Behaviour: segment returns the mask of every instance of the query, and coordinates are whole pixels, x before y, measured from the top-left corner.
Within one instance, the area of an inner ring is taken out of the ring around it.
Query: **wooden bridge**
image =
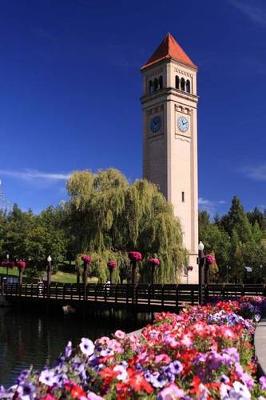
[[[211,284],[205,285],[200,288],[199,285],[179,284],[178,285],[168,284],[163,285],[157,284],[152,285],[146,284],[130,285],[132,284],[87,284],[86,288],[83,284],[78,285],[74,284],[61,284],[53,283],[48,287],[42,284],[25,283],[21,285],[17,284],[8,284],[4,283],[1,288],[1,294],[9,303],[29,304],[70,305],[76,308],[82,306],[88,308],[96,307],[99,308],[124,308],[142,312],[163,311],[161,310],[177,311],[186,305],[194,305],[199,304],[200,298],[204,304],[216,298],[225,299],[236,299],[244,295],[266,295],[266,285],[242,284]]]

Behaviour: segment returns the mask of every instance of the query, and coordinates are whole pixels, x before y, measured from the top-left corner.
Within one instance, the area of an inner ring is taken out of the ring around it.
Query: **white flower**
[[[87,356],[89,356],[93,354],[95,346],[94,345],[92,341],[86,338],[82,338],[81,341],[80,345],[79,345],[81,352]]]
[[[52,369],[46,369],[42,371],[39,377],[39,382],[45,384],[50,387],[54,385],[57,381],[58,380],[56,376],[55,375],[55,371]]]
[[[235,381],[233,384],[233,388],[230,390],[229,395],[230,396],[229,399],[236,400],[249,400],[251,399],[251,395],[246,385],[244,385],[238,381]]]
[[[123,382],[127,380],[128,378],[128,374],[125,367],[121,365],[116,365],[118,366],[115,366],[113,370],[117,372],[119,372],[119,373],[116,378],[119,380],[123,381]]]

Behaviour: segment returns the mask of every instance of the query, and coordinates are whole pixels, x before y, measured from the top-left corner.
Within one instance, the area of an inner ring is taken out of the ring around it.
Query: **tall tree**
[[[234,230],[237,234],[241,242],[244,243],[252,240],[252,230],[246,214],[245,215],[244,209],[239,199],[235,195],[232,200],[231,209],[230,207],[229,213],[222,218],[221,223],[227,233],[232,236]]]
[[[162,282],[171,282],[176,281],[178,272],[186,260],[186,253],[182,246],[182,238],[180,224],[174,216],[172,208],[163,196],[158,190],[156,186],[144,180],[139,180],[130,185],[122,174],[114,168],[94,174],[87,172],[76,172],[71,176],[67,185],[70,199],[66,206],[69,222],[69,231],[73,239],[77,253],[88,251],[104,254],[109,251],[120,256],[130,250],[136,249],[148,256],[156,254],[161,258],[161,265],[157,272],[156,280]],[[139,272],[142,280],[148,279],[145,268],[141,268]]]

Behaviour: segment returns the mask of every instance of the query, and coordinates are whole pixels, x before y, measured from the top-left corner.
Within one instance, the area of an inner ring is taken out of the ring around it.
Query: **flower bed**
[[[219,302],[215,305],[189,307],[178,315],[169,313],[156,314],[154,323],[145,327],[139,336],[133,335],[127,336],[123,331],[116,331],[112,338],[103,337],[93,342],[83,337],[77,349],[73,351],[71,341],[54,366],[37,373],[32,369],[22,372],[14,386],[7,390],[1,387],[0,398],[20,399],[25,400],[39,399],[46,400],[62,399],[101,400],[152,399],[165,400],[184,399],[182,400],[197,399],[205,400],[216,399],[231,400],[266,399],[266,377],[261,377],[257,382],[256,377],[257,366],[254,354],[253,337],[256,323],[250,319],[244,319],[242,315],[258,319],[265,304],[265,299],[257,297],[253,299],[243,298],[239,301]]]

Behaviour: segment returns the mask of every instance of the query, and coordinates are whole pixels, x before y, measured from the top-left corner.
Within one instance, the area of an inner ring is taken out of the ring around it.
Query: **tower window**
[[[158,80],[156,77],[154,80],[154,91],[157,91],[158,89]]]
[[[162,89],[163,87],[163,78],[161,75],[159,78],[159,89]]]
[[[182,192],[182,202],[185,202],[185,194],[186,193]]]
[[[181,78],[181,90],[185,91],[185,79],[183,78]]]
[[[179,89],[180,87],[180,81],[179,76],[176,75],[175,80],[175,85],[176,89]]]
[[[186,82],[186,92],[189,93],[190,93],[190,82],[188,79]]]
[[[150,94],[153,93],[153,82],[151,79],[149,82],[149,92]]]

